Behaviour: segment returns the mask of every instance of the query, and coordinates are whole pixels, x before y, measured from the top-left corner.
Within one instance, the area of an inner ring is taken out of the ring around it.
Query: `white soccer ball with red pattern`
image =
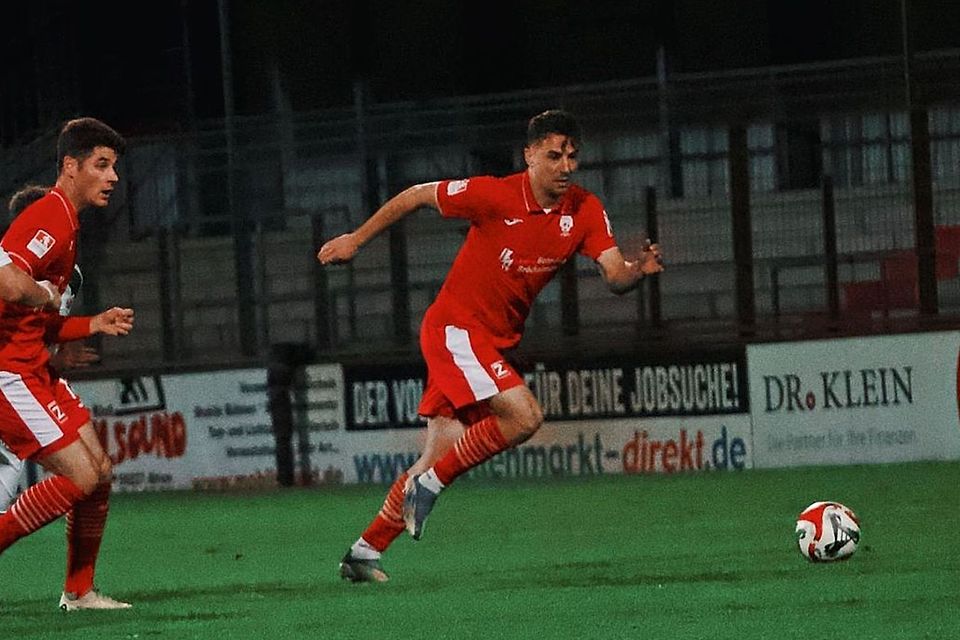
[[[859,519],[851,509],[837,502],[814,502],[799,514],[796,526],[797,541],[801,554],[812,562],[827,562],[844,560],[852,556],[858,547],[861,536]]]

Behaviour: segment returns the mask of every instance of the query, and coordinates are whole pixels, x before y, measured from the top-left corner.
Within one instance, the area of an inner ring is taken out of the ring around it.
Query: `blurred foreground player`
[[[60,291],[49,281],[37,282],[15,264],[5,250],[0,247],[0,299],[4,302],[18,304],[34,308],[42,307],[48,310],[58,310],[61,303]],[[42,197],[47,191],[44,187],[30,186],[15,193],[9,204],[12,218],[28,205]]]
[[[100,360],[95,350],[78,341],[73,341],[58,345],[54,344],[48,347],[51,354],[49,364],[59,374],[86,367]],[[5,512],[17,495],[25,470],[25,463],[8,450],[0,440],[0,513]],[[29,185],[20,189],[11,197],[8,207],[10,218],[14,218],[26,208],[47,194],[51,188],[39,185]],[[69,315],[75,298],[79,293],[83,278],[79,266],[75,264],[73,277],[63,293],[58,312],[64,316]],[[34,283],[30,277],[23,273],[23,277]],[[51,283],[49,290],[56,292]],[[24,273],[14,266],[15,271]]]
[[[9,255],[0,248],[0,300],[10,303],[19,304],[34,308],[38,307],[53,310],[59,308],[60,302],[60,294],[50,282],[38,282],[33,279],[13,263]]]
[[[10,303],[20,304],[30,307],[46,307],[52,310],[60,306],[60,294],[50,282],[38,283],[16,266],[6,252],[0,249],[0,300]],[[15,495],[21,473],[23,463],[0,444],[0,511],[4,511]],[[42,187],[31,187],[15,194],[9,204],[13,216],[20,212],[26,206],[45,194],[47,190]]]
[[[87,410],[66,383],[50,370],[46,343],[70,341],[94,334],[126,335],[133,326],[133,310],[115,307],[88,318],[64,318],[55,310],[41,310],[5,303],[0,306],[0,438],[20,460],[33,459],[53,475],[23,492],[0,519],[0,555],[11,545],[61,516],[67,514],[67,575],[59,606],[65,610],[127,608],[131,605],[101,595],[94,587],[94,572],[107,515],[112,475],[111,462],[99,443]],[[105,124],[90,117],[69,121],[60,132],[57,148],[58,177],[53,189],[14,219],[0,244],[16,265],[35,279],[50,281],[63,293],[74,271],[80,210],[105,207],[118,180],[115,165],[126,144],[120,135]]]
[[[502,354],[519,342],[528,313],[537,294],[576,252],[595,260],[607,286],[618,295],[634,289],[643,276],[662,271],[659,247],[646,243],[627,261],[616,243],[605,211],[598,198],[570,180],[578,164],[580,129],[574,117],[563,110],[549,110],[530,119],[524,155],[528,170],[503,178],[485,176],[414,185],[388,201],[355,231],[325,242],[316,256],[323,265],[350,261],[364,244],[395,222],[423,206],[437,209],[442,216],[470,220],[470,230],[434,303],[427,310],[421,326],[420,343],[429,374],[418,413],[427,418],[427,436],[424,454],[394,482],[378,514],[341,561],[340,576],[353,581],[386,581],[388,577],[380,563],[380,556],[405,527],[415,540],[421,538],[424,523],[441,491],[467,470],[532,437],[544,419],[537,400]]]

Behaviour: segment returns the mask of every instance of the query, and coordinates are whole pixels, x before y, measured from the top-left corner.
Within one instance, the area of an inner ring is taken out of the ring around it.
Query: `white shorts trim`
[[[445,346],[453,358],[454,362],[463,374],[473,394],[476,401],[484,400],[499,393],[499,389],[493,379],[486,371],[473,351],[469,339],[469,333],[464,329],[448,324],[445,328]]]
[[[0,391],[27,428],[31,431],[39,444],[44,447],[58,440],[64,435],[61,429],[31,392],[19,374],[6,371],[0,371]]]

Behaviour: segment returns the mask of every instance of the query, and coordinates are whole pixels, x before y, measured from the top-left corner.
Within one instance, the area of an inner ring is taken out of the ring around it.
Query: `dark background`
[[[488,0],[482,3],[451,0],[227,0],[235,111],[240,115],[260,114],[276,109],[274,85],[281,83],[290,106],[298,111],[351,105],[355,81],[362,80],[371,101],[419,100],[654,76],[657,48],[665,47],[670,72],[694,72],[902,54],[901,0]],[[6,20],[0,100],[0,144],[11,146],[57,126],[63,119],[81,114],[101,117],[128,135],[180,130],[198,119],[221,117],[224,111],[218,0],[97,1],[36,0],[3,7]],[[960,10],[953,0],[909,0],[910,30],[914,51],[960,47]]]

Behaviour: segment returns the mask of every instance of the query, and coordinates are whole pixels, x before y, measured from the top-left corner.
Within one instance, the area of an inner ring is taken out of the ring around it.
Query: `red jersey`
[[[502,178],[484,176],[461,180],[443,181],[438,184],[437,198],[442,216],[469,219],[472,226],[429,313],[433,319],[479,325],[489,331],[497,349],[510,348],[519,342],[529,310],[538,293],[547,285],[561,266],[577,252],[595,260],[606,250],[616,246],[603,205],[595,195],[576,185],[570,186],[557,206],[549,211],[541,209],[533,195],[527,171]]]
[[[76,211],[60,188],[54,188],[45,196],[29,206],[14,219],[0,243],[15,264],[36,280],[49,280],[63,293],[70,280],[76,259],[76,245],[79,223]],[[0,300],[0,370],[21,372],[31,370],[44,364],[49,358],[45,345],[45,336],[52,328],[57,334],[65,322],[56,311],[38,310]]]

